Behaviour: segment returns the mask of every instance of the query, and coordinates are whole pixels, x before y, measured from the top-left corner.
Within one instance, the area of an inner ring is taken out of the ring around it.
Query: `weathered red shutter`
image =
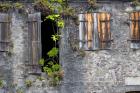
[[[10,34],[10,26],[11,18],[9,14],[0,14],[0,52],[8,52],[9,50],[9,42],[10,36],[9,38]]]
[[[28,14],[28,33],[29,49],[29,57],[30,73],[34,74],[39,73],[40,73],[40,68],[38,64],[39,61],[41,57],[41,17],[40,13],[34,13],[32,14]]]

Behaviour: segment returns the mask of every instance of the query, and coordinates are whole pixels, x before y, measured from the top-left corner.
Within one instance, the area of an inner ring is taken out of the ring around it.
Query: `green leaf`
[[[58,48],[55,47],[51,49],[47,54],[49,57],[56,57],[58,53]]]
[[[57,26],[61,28],[65,27],[64,26],[64,21],[63,20],[59,20],[57,23]]]
[[[49,65],[51,66],[54,65],[53,61],[49,61],[48,64]]]
[[[45,62],[45,61],[42,57],[39,61],[39,65],[42,65],[43,66]]]
[[[51,68],[47,67],[43,67],[44,71],[45,72],[49,75],[47,76],[52,76],[53,73]]]
[[[52,14],[52,15],[47,16],[45,20],[50,19],[50,20],[55,21],[58,19],[59,19],[60,15],[56,14]]]
[[[59,81],[59,77],[58,76],[54,78],[55,81]]]
[[[56,64],[52,66],[52,70],[53,72],[58,71],[60,70],[61,66],[58,64]]]
[[[60,37],[57,33],[56,35],[52,35],[51,39],[56,42],[57,41],[58,41]]]

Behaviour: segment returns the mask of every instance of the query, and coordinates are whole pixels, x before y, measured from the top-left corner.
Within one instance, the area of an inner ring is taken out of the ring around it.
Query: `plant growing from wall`
[[[10,4],[8,3],[0,3],[0,11],[2,12],[6,12],[12,8],[14,7]]]
[[[44,67],[43,68],[44,72],[47,73],[47,74],[49,78],[49,84],[53,86],[59,85],[61,81],[63,78],[64,71],[63,70],[60,64],[59,65],[59,60],[58,56],[59,50],[56,46],[57,41],[59,41],[61,34],[61,28],[65,27],[64,26],[64,22],[63,18],[66,17],[70,17],[74,19],[75,20],[77,20],[77,17],[75,17],[75,10],[72,8],[68,6],[67,0],[38,0],[35,4],[36,9],[43,11],[46,11],[46,19],[45,17],[44,21],[49,20],[54,21],[52,22],[56,23],[57,27],[58,27],[57,32],[53,31],[54,32],[56,32],[49,38],[52,39],[54,42],[54,47],[52,47],[52,48],[47,54],[47,55],[49,58],[45,60],[44,59],[40,59],[39,64]]]
[[[48,15],[55,14],[59,14],[64,17],[65,16],[70,16],[75,17],[75,10],[72,8],[68,6],[68,4],[67,0],[37,0],[34,5],[35,9],[41,11],[43,14]]]
[[[0,80],[0,88],[3,88],[4,86],[3,80]]]
[[[22,88],[18,88],[16,91],[16,93],[24,93]]]
[[[139,0],[132,0],[132,5],[135,6],[140,6],[140,4]]]
[[[33,82],[30,80],[26,80],[25,83],[26,87],[31,87]]]
[[[25,6],[22,4],[17,2],[17,3],[14,4],[14,7],[18,9],[21,9]]]
[[[39,62],[40,65],[44,65],[46,61],[47,63],[48,64],[44,66],[43,69],[46,74],[47,72],[47,74],[49,78],[49,85],[54,86],[59,85],[61,80],[62,80],[63,76],[63,72],[62,68],[60,64],[58,64],[57,60],[54,60],[55,56],[56,58],[58,54],[58,48],[54,47],[46,54],[51,58],[49,59],[53,60],[48,62],[43,59],[42,58]]]
[[[36,78],[41,81],[45,80],[45,78],[40,76],[41,77]]]
[[[64,22],[60,15],[58,14],[54,14],[50,15],[46,16],[47,17],[43,20],[50,20],[56,23],[57,27],[58,27],[57,32],[53,31],[54,32],[56,32],[49,38],[52,39],[54,42],[54,47],[51,47],[53,48],[49,51],[48,51],[47,55],[49,58],[49,60],[40,59],[39,63],[42,67],[43,65],[43,68],[44,72],[48,75],[49,79],[49,85],[54,86],[59,85],[61,80],[62,80],[63,76],[63,71],[61,65],[59,64],[59,60],[58,56],[59,50],[56,46],[57,41],[60,39],[60,28],[63,28],[64,26]]]
[[[96,0],[88,0],[88,3],[90,7],[89,6],[89,10],[92,9],[96,9],[98,6],[96,2],[98,1]]]

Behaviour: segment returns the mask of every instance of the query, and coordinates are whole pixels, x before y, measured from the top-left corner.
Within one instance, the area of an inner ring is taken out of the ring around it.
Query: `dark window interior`
[[[44,20],[46,16],[42,16],[41,20],[42,18],[41,29],[41,36],[42,50],[42,59],[43,57],[46,61],[46,64],[44,65],[47,65],[47,62],[52,60],[47,56],[47,54],[52,48],[56,46],[58,49],[59,45],[58,47],[58,43],[57,41],[55,46],[55,42],[51,39],[51,36],[55,34],[57,31],[57,27],[55,22],[50,20],[42,21]],[[55,58],[55,60],[58,60],[58,58]]]

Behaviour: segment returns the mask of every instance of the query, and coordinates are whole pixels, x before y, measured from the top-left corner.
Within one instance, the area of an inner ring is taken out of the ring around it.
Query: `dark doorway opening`
[[[140,93],[140,91],[131,91],[129,92],[125,92],[128,93]]]
[[[44,21],[44,20],[46,16],[41,15],[43,16],[41,16],[42,21],[41,26],[41,36],[42,50],[42,58],[46,60],[45,63],[46,66],[47,64],[47,62],[51,61],[51,60],[47,54],[53,47],[55,47],[59,48],[58,42],[55,43],[51,38],[52,36],[53,35],[57,33],[57,29],[58,29],[55,21],[53,21],[49,19],[48,19]],[[58,61],[56,62],[60,62],[57,60],[59,60],[59,56],[56,58],[53,59]],[[43,72],[43,69],[42,70]]]

